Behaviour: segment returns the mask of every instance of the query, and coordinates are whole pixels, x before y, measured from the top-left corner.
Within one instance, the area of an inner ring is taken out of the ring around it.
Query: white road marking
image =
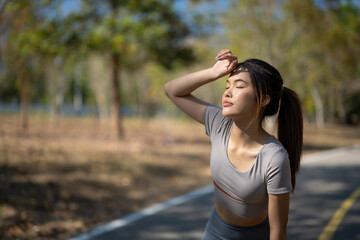
[[[87,240],[118,228],[123,227],[131,223],[139,220],[145,217],[152,215],[169,208],[192,200],[213,192],[213,187],[214,186],[210,185],[178,197],[173,198],[165,202],[156,204],[140,211],[129,215],[119,219],[114,220],[110,222],[96,228],[87,233],[82,234],[68,239],[69,240]]]

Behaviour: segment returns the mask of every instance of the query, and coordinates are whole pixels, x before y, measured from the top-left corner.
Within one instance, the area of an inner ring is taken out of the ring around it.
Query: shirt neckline
[[[230,160],[229,156],[228,155],[228,146],[231,134],[232,129],[234,125],[234,122],[232,122],[230,129],[230,131],[227,137],[226,141],[225,150],[227,163],[236,171],[240,173],[247,173],[251,171],[254,167],[258,160],[260,154],[264,148],[266,144],[270,142],[270,141],[273,137],[273,135],[270,135],[270,136],[265,142],[257,154],[256,158],[254,162],[251,167],[247,170],[246,171],[242,171],[238,169],[234,166]]]

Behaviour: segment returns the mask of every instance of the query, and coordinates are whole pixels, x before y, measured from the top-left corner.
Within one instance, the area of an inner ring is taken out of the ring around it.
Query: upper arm
[[[268,162],[266,172],[266,176],[267,192],[270,194],[280,194],[292,191],[291,178],[291,174],[290,163],[287,152],[284,148],[270,147],[266,151]]]
[[[268,194],[268,212],[270,228],[270,239],[273,240],[281,240],[286,239],[286,228],[288,220],[289,206],[290,197],[290,193],[284,193],[282,194]]]
[[[202,101],[199,99],[190,94],[190,95],[180,97],[167,95],[174,104],[181,110],[186,114],[195,120],[203,124],[204,124],[204,114],[206,107],[209,103]]]

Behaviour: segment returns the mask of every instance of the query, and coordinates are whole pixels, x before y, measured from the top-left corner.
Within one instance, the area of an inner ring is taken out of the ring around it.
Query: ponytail
[[[288,88],[284,87],[283,91],[278,119],[278,138],[279,140],[287,151],[289,156],[291,172],[291,180],[293,191],[295,187],[296,181],[296,174],[299,170],[303,144],[303,123],[302,110],[299,98],[297,94],[292,90]]]

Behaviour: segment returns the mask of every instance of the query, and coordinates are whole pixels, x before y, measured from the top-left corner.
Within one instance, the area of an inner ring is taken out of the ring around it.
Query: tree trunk
[[[19,82],[20,99],[21,105],[21,123],[22,131],[25,132],[27,131],[29,126],[28,122],[29,117],[28,117],[29,97],[29,84],[28,80],[29,80],[25,73],[25,68],[26,70],[25,63],[25,59],[18,57],[16,64]]]
[[[82,92],[83,92],[81,82],[81,77],[82,73],[80,68],[79,66],[75,66],[74,69],[74,76],[75,74],[74,83],[74,89],[73,96],[74,94],[73,105],[74,109],[76,112],[80,112],[82,107],[83,107],[83,103]]]
[[[113,122],[115,129],[116,136],[119,140],[124,138],[124,132],[122,124],[121,107],[120,102],[120,98],[119,77],[119,59],[120,57],[118,53],[113,53],[111,54],[112,60],[112,76],[111,80],[112,80],[111,84],[112,88],[112,114]]]
[[[28,91],[27,83],[24,82],[21,87],[21,109],[22,115],[21,113],[22,123],[22,128],[23,132],[26,132],[28,129],[29,116],[28,112],[29,104],[29,100]]]
[[[109,92],[111,88],[110,82],[111,82],[112,75],[109,70],[112,70],[112,67],[105,63],[105,57],[110,57],[111,55],[104,55],[91,54],[88,59],[88,78],[90,82],[91,87],[94,92],[94,95],[98,113],[98,119],[102,125],[106,124],[110,114],[109,106],[109,101],[112,106],[112,100],[111,93],[109,98]],[[80,79],[80,75],[77,73],[78,78]]]
[[[335,123],[335,114],[336,96],[336,92],[332,85],[330,86],[327,92],[327,103],[328,101],[327,108],[327,118],[326,116],[327,121],[331,123]]]
[[[316,121],[317,126],[322,128],[322,126],[323,128],[325,123],[324,112],[324,104],[322,100],[321,96],[317,88],[315,87],[313,87],[311,91],[311,93],[315,103]]]
[[[336,106],[339,118],[340,123],[345,124],[346,122],[346,110],[344,104],[343,95],[340,90],[337,97],[337,102]]]
[[[61,111],[61,109],[64,103],[64,96],[66,89],[67,85],[67,81],[65,73],[64,64],[64,58],[59,56],[54,59],[53,60],[52,64],[48,81],[51,90],[50,90],[52,98],[51,113],[51,121],[53,125],[57,125]]]

